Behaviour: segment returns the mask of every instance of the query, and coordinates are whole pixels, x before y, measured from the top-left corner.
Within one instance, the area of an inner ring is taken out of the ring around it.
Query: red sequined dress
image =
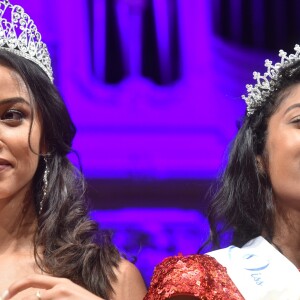
[[[190,256],[176,256],[167,258],[155,268],[149,290],[144,300],[163,300],[168,299],[173,296],[186,295],[190,295],[202,300],[245,300],[226,272],[226,268],[217,262],[216,259],[207,255],[192,255]]]

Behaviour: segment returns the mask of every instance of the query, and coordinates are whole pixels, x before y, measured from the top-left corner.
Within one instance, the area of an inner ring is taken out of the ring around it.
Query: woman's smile
[[[0,172],[4,171],[9,170],[13,167],[11,163],[5,159],[1,158],[0,159]]]

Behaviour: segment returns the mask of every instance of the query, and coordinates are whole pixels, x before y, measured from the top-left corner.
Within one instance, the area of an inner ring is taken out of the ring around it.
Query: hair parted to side
[[[265,148],[266,141],[268,134],[268,123],[270,118],[278,108],[280,104],[293,86],[300,83],[300,60],[281,69],[274,89],[260,108],[253,114],[249,116],[245,116],[230,149],[229,158],[227,165],[219,181],[216,186],[216,190],[208,211],[208,218],[210,226],[210,233],[209,242],[215,249],[220,247],[220,242],[224,234],[228,232],[232,232],[230,243],[239,247],[243,245],[251,239],[263,234],[271,240],[274,233],[274,213],[276,208],[273,201],[272,188],[268,172],[268,154]],[[256,162],[259,155],[262,161]]]
[[[19,74],[24,81],[31,94],[34,109],[41,119],[43,136],[49,156],[48,163],[49,172],[47,197],[44,202],[42,212],[38,216],[40,200],[43,196],[42,188],[43,184],[43,173],[46,165],[41,154],[37,171],[33,179],[33,195],[38,218],[38,226],[34,241],[35,257],[38,266],[45,272],[54,276],[67,278],[80,285],[99,296],[108,299],[113,292],[112,284],[116,279],[114,269],[118,267],[120,260],[120,254],[112,243],[110,236],[99,230],[97,224],[88,217],[88,207],[85,197],[85,182],[80,171],[70,162],[67,156],[72,150],[72,143],[76,130],[65,105],[59,94],[47,75],[37,65],[30,61],[4,50],[0,50],[0,65],[6,66]],[[37,249],[44,249],[41,255]]]

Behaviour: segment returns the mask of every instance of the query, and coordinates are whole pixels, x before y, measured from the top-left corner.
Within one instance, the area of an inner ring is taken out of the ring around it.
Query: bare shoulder
[[[122,259],[116,272],[117,280],[113,285],[115,293],[112,298],[112,300],[142,300],[146,293],[146,289],[144,281],[138,269],[130,262],[124,259]]]

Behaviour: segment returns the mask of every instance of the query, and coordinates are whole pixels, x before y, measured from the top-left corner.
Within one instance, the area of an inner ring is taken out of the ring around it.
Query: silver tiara
[[[254,86],[250,84],[246,85],[248,96],[242,95],[242,97],[245,101],[247,105],[247,115],[249,116],[253,114],[259,106],[260,106],[264,103],[269,95],[274,91],[276,82],[278,78],[279,72],[283,66],[287,66],[291,64],[300,59],[300,47],[297,43],[294,48],[296,54],[291,54],[287,57],[287,53],[282,50],[279,51],[280,62],[275,63],[277,64],[272,65],[272,61],[268,60],[269,59],[265,60],[265,67],[267,67],[267,71],[262,75],[258,72],[253,72],[253,78],[258,81]]]
[[[0,0],[0,48],[8,51],[32,61],[45,71],[52,83],[53,81],[53,74],[50,56],[46,44],[41,41],[41,34],[38,32],[33,20],[26,14],[21,6],[10,4],[9,0]]]

